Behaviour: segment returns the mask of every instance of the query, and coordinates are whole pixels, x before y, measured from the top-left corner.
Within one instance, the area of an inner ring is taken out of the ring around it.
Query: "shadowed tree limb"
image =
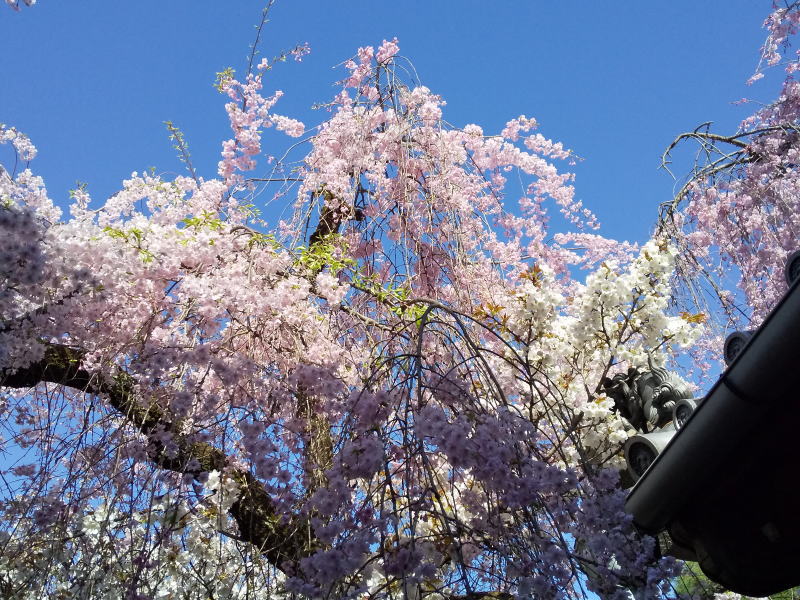
[[[135,380],[127,373],[120,373],[111,378],[92,373],[81,367],[86,351],[63,345],[46,344],[45,354],[39,361],[12,373],[0,370],[0,387],[23,389],[31,388],[41,383],[52,383],[101,397],[141,433],[146,435],[158,431],[171,432],[173,445],[168,452],[163,442],[151,438],[148,450],[149,459],[157,466],[177,473],[195,475],[214,470],[220,471],[228,467],[226,472],[239,484],[239,498],[228,511],[239,527],[237,539],[255,545],[268,561],[279,569],[294,574],[293,564],[323,546],[311,535],[307,520],[297,517],[285,523],[263,485],[248,471],[229,467],[230,461],[222,451],[208,443],[194,441],[179,432],[177,424],[156,404],[143,402],[137,391]],[[510,593],[495,591],[482,591],[465,594],[444,595],[449,600],[509,600],[513,597]],[[311,419],[309,423],[311,438],[327,439],[313,428],[323,425]],[[316,450],[326,462],[330,460],[331,449],[326,446]],[[312,481],[313,486],[324,482]]]
[[[319,221],[315,229],[309,237],[309,247],[324,239],[331,234],[338,233],[341,225],[347,220],[363,221],[365,217],[362,210],[353,205],[343,205],[338,201],[331,191],[323,186],[321,189],[313,194],[313,199],[319,199],[321,204]]]
[[[228,457],[219,449],[205,442],[196,442],[179,432],[177,425],[158,406],[141,402],[138,396],[134,379],[126,373],[120,373],[109,379],[89,372],[81,367],[85,351],[62,345],[47,344],[44,357],[35,363],[11,373],[0,371],[0,386],[20,389],[31,388],[41,383],[53,383],[105,398],[108,404],[121,414],[141,433],[149,434],[158,430],[171,433],[174,445],[168,453],[163,443],[152,439],[148,451],[149,458],[157,466],[178,473],[195,475],[214,470],[221,471],[230,465]],[[240,486],[240,496],[228,511],[239,527],[239,540],[253,544],[275,567],[284,570],[287,562],[295,562],[311,553],[319,546],[311,536],[306,521],[297,517],[285,523],[263,485],[247,471],[236,468],[228,468],[227,472]]]

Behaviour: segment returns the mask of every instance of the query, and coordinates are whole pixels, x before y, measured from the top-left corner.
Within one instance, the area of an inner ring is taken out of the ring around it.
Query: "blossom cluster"
[[[221,80],[234,137],[224,143],[218,180],[133,173],[118,192],[95,209],[86,190],[76,190],[68,219],[62,217],[31,170],[0,172],[0,278],[0,375],[4,379],[61,369],[59,375],[7,393],[3,442],[20,449],[20,460],[1,474],[10,482],[0,500],[4,541],[0,561],[14,589],[41,596],[266,598],[291,593],[313,598],[466,597],[485,589],[526,598],[619,597],[624,587],[661,598],[675,565],[658,558],[654,540],[637,534],[624,512],[616,473],[629,427],[600,389],[601,380],[619,369],[663,364],[697,340],[700,321],[671,313],[669,299],[677,249],[659,237],[641,247],[600,237],[594,214],[574,198],[573,177],[556,166],[572,153],[538,133],[535,118],[513,118],[499,135],[485,135],[477,124],[454,130],[443,121],[444,100],[422,85],[403,86],[395,69],[400,47],[396,40],[358,50],[327,120],[309,140],[293,192],[295,215],[273,232],[255,218],[244,176],[263,152],[261,130],[271,125],[295,137],[304,134],[302,124],[270,112],[281,95],[261,96],[266,62],[243,81]],[[34,156],[26,139],[13,129],[2,130],[22,158]],[[53,348],[70,350],[71,362],[37,370]]]
[[[19,4],[19,0],[6,0],[6,4],[11,8],[16,11],[20,11]],[[29,7],[35,4],[37,0],[23,0],[24,4]]]
[[[222,159],[219,164],[218,174],[229,185],[244,183],[241,173],[255,169],[256,164],[255,157],[261,153],[261,140],[262,130],[272,126],[292,137],[301,137],[306,129],[301,121],[269,112],[284,93],[278,90],[271,96],[266,98],[261,95],[264,74],[269,67],[268,59],[263,59],[257,67],[256,73],[247,75],[246,81],[240,82],[230,76],[221,81],[220,88],[231,100],[226,107],[234,137],[223,142]],[[297,47],[292,54],[299,59],[310,50],[306,47]]]
[[[714,334],[699,346],[720,357],[721,339],[732,330],[756,328],[787,290],[783,269],[788,256],[798,249],[797,234],[800,229],[800,184],[798,178],[798,119],[800,115],[800,85],[795,78],[800,62],[800,55],[788,49],[800,21],[800,4],[793,2],[776,7],[764,23],[768,33],[757,70],[750,83],[764,76],[767,68],[783,63],[785,76],[778,99],[761,107],[743,121],[734,136],[724,136],[699,129],[694,135],[705,142],[710,153],[708,164],[699,166],[691,180],[671,205],[677,209],[662,226],[681,247],[682,260],[679,268],[684,284],[681,300],[689,312],[715,313],[720,315],[709,331]],[[702,280],[710,282],[708,286],[697,285]]]

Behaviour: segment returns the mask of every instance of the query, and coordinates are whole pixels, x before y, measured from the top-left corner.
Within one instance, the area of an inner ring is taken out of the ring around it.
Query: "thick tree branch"
[[[61,385],[104,398],[139,431],[145,435],[160,430],[171,434],[174,445],[169,450],[160,442],[151,440],[149,458],[159,467],[182,474],[197,474],[214,470],[221,471],[232,464],[222,451],[207,443],[194,441],[179,432],[177,425],[156,405],[142,402],[137,393],[135,382],[128,374],[121,373],[110,379],[89,372],[81,367],[85,352],[81,350],[62,345],[48,344],[43,358],[36,363],[12,373],[0,371],[0,386],[19,389],[30,388],[45,382]],[[304,519],[295,518],[286,523],[277,512],[274,503],[260,482],[246,470],[228,467],[227,473],[240,485],[240,497],[228,511],[239,527],[239,538],[256,546],[271,563],[280,569],[284,569],[287,562],[294,562],[311,553],[318,545],[309,533],[309,528]]]
[[[320,218],[316,228],[312,233],[309,239],[309,247],[322,240],[327,236],[338,232],[343,222],[350,220],[361,221],[365,218],[362,211],[354,205],[350,206],[341,205],[337,206],[335,201],[336,197],[327,189],[323,186],[320,190],[313,195],[314,199],[318,198],[322,201]]]
[[[331,192],[323,188],[318,195],[323,201],[320,218],[316,228],[309,238],[309,248],[332,233],[337,233],[343,219],[343,214],[338,210],[330,206],[335,198]]]

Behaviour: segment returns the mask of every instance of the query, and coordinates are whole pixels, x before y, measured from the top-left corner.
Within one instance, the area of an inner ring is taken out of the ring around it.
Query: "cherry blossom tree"
[[[74,190],[68,217],[62,214],[31,167],[37,149],[11,125],[0,128],[0,141],[13,158],[0,172],[0,363],[3,466],[0,499],[0,596],[19,598],[587,598],[670,597],[677,561],[661,556],[656,540],[638,534],[623,509],[621,448],[631,429],[603,391],[603,379],[632,367],[661,366],[686,352],[703,333],[702,319],[673,305],[675,268],[693,264],[707,220],[696,198],[720,198],[703,190],[709,173],[701,174],[666,211],[661,232],[641,247],[601,237],[594,214],[574,199],[569,150],[536,132],[536,120],[521,115],[495,135],[474,124],[455,130],[443,121],[444,100],[415,82],[395,40],[361,49],[346,65],[341,91],[328,105],[331,117],[315,129],[274,111],[282,92],[262,93],[272,62],[252,63],[241,79],[230,69],[217,77],[233,132],[223,146],[217,179],[196,175],[179,129],[168,128],[187,165],[187,177],[134,173],[114,196],[95,206],[85,189]],[[778,128],[781,102],[757,114],[725,185],[733,196],[764,180],[757,157],[768,157],[778,206],[788,194],[779,178],[791,179],[789,132]],[[263,133],[271,128],[295,139],[281,159],[264,164]],[[266,198],[292,206],[291,215],[272,226],[260,217]],[[770,49],[798,11],[772,16]],[[749,213],[771,215],[776,211],[751,202]],[[283,55],[299,58],[309,49],[301,46]],[[761,241],[749,240],[746,251],[758,254]],[[783,235],[783,221],[768,231]]]
[[[715,133],[709,122],[677,137],[664,154],[664,165],[668,164],[675,147],[691,141],[698,143],[698,159],[694,170],[673,200],[662,206],[659,230],[681,249],[678,270],[685,294],[681,297],[686,306],[714,316],[714,334],[757,327],[787,288],[783,271],[788,255],[797,250],[800,231],[800,202],[798,173],[800,88],[794,74],[800,69],[800,54],[786,52],[800,22],[800,2],[775,2],[773,11],[764,23],[768,36],[761,50],[761,59],[749,84],[763,78],[767,69],[780,65],[785,68],[786,76],[777,100],[760,108],[741,123],[739,130],[731,134]],[[711,344],[721,348],[717,338]]]

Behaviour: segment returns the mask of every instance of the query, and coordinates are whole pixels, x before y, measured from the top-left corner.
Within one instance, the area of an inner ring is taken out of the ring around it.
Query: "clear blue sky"
[[[675,135],[712,119],[721,132],[733,131],[752,108],[730,104],[744,96],[769,102],[775,95],[775,78],[748,88],[744,83],[754,70],[765,33],[760,25],[770,9],[770,0],[672,0],[668,2],[615,1],[477,0],[382,2],[375,0],[278,0],[263,36],[262,55],[269,56],[306,41],[313,49],[301,64],[287,63],[274,70],[265,87],[286,92],[275,110],[314,125],[325,115],[309,106],[330,100],[343,73],[333,68],[364,45],[378,45],[383,38],[399,37],[402,54],[413,61],[422,82],[449,102],[444,117],[455,125],[478,123],[488,132],[498,132],[507,120],[520,114],[537,117],[542,134],[562,142],[586,160],[575,166],[577,195],[600,216],[606,235],[640,241],[646,239],[660,203],[672,197],[673,180],[657,168],[661,153]],[[242,72],[264,1],[142,0],[131,2],[42,0],[18,13],[0,6],[0,120],[27,132],[41,152],[31,167],[45,177],[51,197],[62,202],[77,180],[86,182],[96,202],[118,190],[121,179],[154,165],[162,173],[182,171],[162,123],[171,119],[185,132],[199,175],[214,177],[221,141],[229,136],[223,98],[211,87],[216,72],[229,65]]]

